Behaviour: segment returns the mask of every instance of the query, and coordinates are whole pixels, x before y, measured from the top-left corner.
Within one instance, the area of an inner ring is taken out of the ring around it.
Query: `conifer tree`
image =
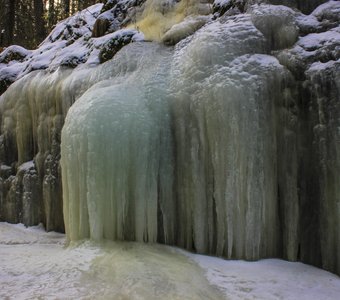
[[[94,0],[0,0],[0,46],[1,48],[16,44],[31,49],[36,48],[46,37],[48,33],[52,30],[56,23],[85,8],[96,3],[103,2],[106,1]]]

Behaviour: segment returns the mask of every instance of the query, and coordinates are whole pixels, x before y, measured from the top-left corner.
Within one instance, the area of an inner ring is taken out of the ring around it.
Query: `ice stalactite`
[[[233,20],[233,24],[215,23],[198,32],[188,45],[186,40],[176,47],[174,54],[151,44],[127,46],[117,57],[121,63],[125,62],[127,72],[122,72],[112,79],[96,85],[82,96],[69,111],[62,136],[62,158],[64,197],[64,212],[67,235],[72,240],[86,237],[144,241],[161,241],[205,253],[221,255],[231,258],[255,259],[279,255],[280,230],[277,195],[277,169],[276,126],[276,103],[282,98],[281,93],[289,75],[277,60],[264,54],[264,38],[251,23],[248,16]],[[129,67],[134,62],[133,56],[139,57],[136,69]],[[115,68],[115,60],[110,65]]]
[[[147,241],[173,244],[202,253],[208,253],[231,258],[259,259],[265,257],[283,257],[290,260],[302,260],[336,271],[336,258],[331,258],[332,264],[322,257],[337,256],[337,216],[325,217],[337,209],[335,175],[339,166],[330,169],[328,162],[321,180],[317,178],[318,167],[313,167],[313,159],[319,160],[322,167],[326,161],[336,161],[336,145],[321,147],[324,139],[310,135],[325,118],[321,99],[336,97],[336,86],[330,88],[335,94],[322,96],[326,92],[318,87],[319,78],[310,70],[308,91],[313,95],[313,111],[321,111],[314,116],[299,101],[301,92],[293,74],[268,53],[274,42],[276,48],[289,47],[296,40],[297,24],[291,9],[260,6],[253,8],[250,14],[224,18],[206,25],[192,36],[181,41],[174,49],[161,47],[151,43],[129,45],[103,66],[103,70],[111,70],[110,79],[94,86],[81,97],[69,111],[62,137],[62,160],[64,195],[64,212],[67,236],[71,240],[85,238]],[[278,12],[282,11],[280,23],[268,33],[265,29]],[[293,40],[286,39],[286,32],[294,32]],[[306,155],[306,148],[315,148],[312,155]],[[319,139],[318,148],[311,145],[315,139]],[[327,135],[338,132],[326,129]],[[321,201],[320,193],[328,198]]]
[[[62,194],[60,161],[60,136],[66,114],[69,108],[79,96],[97,81],[111,75],[110,71],[104,73],[100,67],[96,70],[89,68],[80,69],[74,72],[67,68],[60,68],[56,71],[51,73],[47,71],[35,71],[14,83],[2,97],[0,102],[1,120],[0,152],[1,170],[0,219],[16,223],[21,222],[27,225],[33,225],[42,222],[46,225],[47,230],[64,230],[64,222],[62,212]]]
[[[165,242],[174,243],[174,212],[172,192],[173,171],[170,119],[166,81],[170,58],[169,51],[153,44],[137,44],[133,47],[127,47],[110,63],[105,66],[118,71],[115,77],[96,85],[79,99],[69,112],[63,132],[62,151],[63,182],[64,192],[64,217],[68,237],[72,240],[90,237],[97,240],[103,238],[125,240],[131,240],[155,242],[162,238]],[[159,222],[163,228],[158,227]]]
[[[264,39],[246,16],[229,22],[209,25],[195,35],[188,45],[178,46],[173,66],[174,112],[174,122],[176,146],[176,187],[179,206],[180,230],[178,243],[185,248],[193,248],[202,253],[212,253],[232,258],[257,259],[261,257],[279,255],[279,229],[277,191],[277,156],[275,127],[282,125],[277,123],[276,106],[280,100],[285,80],[288,74],[275,59],[267,55],[250,53],[264,53]],[[253,31],[251,35],[244,34]]]
[[[23,222],[27,224],[35,224],[43,221],[49,229],[63,229],[63,224],[60,206],[61,188],[59,181],[60,173],[58,159],[59,161],[60,133],[66,111],[63,111],[60,101],[61,88],[60,83],[63,77],[68,75],[68,72],[56,72],[49,75],[44,72],[33,72],[22,80],[13,84],[2,98],[1,105],[2,132],[1,143],[3,150],[1,154],[2,169],[6,168],[10,170],[7,175],[3,174],[2,183],[6,187],[2,189],[1,200],[1,218],[14,222]],[[24,207],[24,210],[7,211],[6,207],[14,205]],[[29,209],[31,205],[40,209]],[[21,175],[15,177],[16,172]]]
[[[340,62],[332,62],[321,64],[314,64],[306,73],[311,95],[312,101],[316,108],[317,113],[313,130],[313,152],[315,156],[315,162],[318,168],[318,184],[317,189],[318,193],[312,196],[317,203],[319,208],[318,217],[320,241],[320,258],[322,267],[328,270],[340,270],[340,198],[340,187],[339,183],[340,169],[340,122],[339,118],[340,110],[339,104],[340,86]]]

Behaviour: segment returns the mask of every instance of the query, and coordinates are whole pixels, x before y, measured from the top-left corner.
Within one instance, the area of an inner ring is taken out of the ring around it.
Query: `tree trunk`
[[[71,12],[72,16],[77,10],[78,5],[77,7],[77,1],[76,0],[72,0],[71,7]]]
[[[50,31],[55,24],[55,15],[54,4],[54,0],[49,0],[48,17],[48,26]]]
[[[84,7],[84,0],[78,0],[78,9],[77,7],[78,11],[79,11],[83,9]]]
[[[15,14],[16,0],[7,0],[6,3],[7,12],[5,17],[6,19],[5,23],[4,40],[4,45],[7,46],[13,44],[14,33],[15,21]]]
[[[70,0],[62,0],[62,10],[63,18],[66,18],[70,16]]]
[[[36,29],[35,31],[36,39],[37,43],[40,43],[46,36],[46,31],[44,19],[43,17],[44,13],[44,8],[43,1],[41,0],[34,0],[34,13]]]

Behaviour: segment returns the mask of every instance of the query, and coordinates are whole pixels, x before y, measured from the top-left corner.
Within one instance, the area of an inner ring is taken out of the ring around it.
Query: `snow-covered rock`
[[[302,78],[304,73],[312,63],[319,62],[336,61],[340,59],[340,27],[336,27],[328,31],[319,33],[312,33],[300,38],[293,48],[282,51],[278,55],[280,62],[293,72],[298,78]]]
[[[289,7],[295,9],[297,9],[306,14],[310,14],[316,7],[328,1],[329,0],[311,0],[307,1],[303,0],[214,0],[213,5],[215,16],[220,16],[226,13],[231,14],[235,13],[235,10],[242,12],[246,11],[251,6],[255,4],[264,4],[281,5]]]
[[[340,20],[340,5],[339,1],[329,1],[322,5],[321,5],[313,11],[311,15],[317,18],[319,22],[321,22],[323,28],[328,29],[334,27],[339,26]]]
[[[99,59],[101,63],[102,63],[110,59],[122,48],[126,45],[132,42],[141,41],[145,40],[143,34],[138,31],[134,29],[121,29],[105,36],[104,39],[98,38],[94,43],[97,47],[101,49],[99,55]]]
[[[188,17],[181,22],[172,26],[164,35],[162,38],[162,42],[168,45],[174,45],[178,43],[178,42],[186,37],[191,35],[204,25],[210,20],[211,20],[211,17],[201,16],[197,16],[193,17]]]
[[[22,47],[14,45],[7,48],[0,54],[0,64],[7,64],[12,61],[21,62],[32,52]]]
[[[17,78],[18,74],[20,73],[25,64],[21,62],[23,62],[27,56],[31,55],[31,51],[19,46],[14,45],[7,48],[0,54],[0,95],[7,89],[9,85],[13,83]]]
[[[81,64],[98,64],[103,61],[100,57],[101,53],[105,52],[113,37],[104,33],[110,33],[120,29],[131,7],[141,4],[143,1],[135,1],[118,0],[110,11],[103,11],[103,4],[96,4],[58,23],[52,31],[36,50],[30,51],[18,46],[12,46],[6,49],[0,55],[0,95],[16,80],[35,70],[41,70],[46,69],[52,72],[61,66],[73,68]],[[123,30],[116,34],[125,43],[118,43],[122,46],[129,42],[143,39],[142,35],[137,32],[131,35],[131,30]],[[96,38],[103,35],[99,42]],[[12,64],[14,60],[21,63]],[[121,36],[126,33],[126,37]],[[100,26],[106,27],[99,29]]]
[[[297,41],[299,32],[298,27],[295,19],[296,13],[291,9],[285,6],[263,5],[255,5],[248,10],[251,14],[254,25],[263,33],[267,40],[269,45],[269,49],[274,50],[288,48],[290,47]]]

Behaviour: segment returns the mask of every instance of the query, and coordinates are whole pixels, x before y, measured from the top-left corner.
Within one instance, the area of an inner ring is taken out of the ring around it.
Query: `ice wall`
[[[314,128],[312,154],[315,158],[317,173],[313,175],[319,177],[311,179],[318,184],[314,189],[315,193],[309,197],[318,204],[318,212],[312,212],[311,215],[315,220],[316,213],[319,217],[319,231],[321,248],[320,255],[323,267],[329,270],[340,270],[340,183],[339,185],[340,167],[339,159],[340,151],[340,120],[339,116],[340,110],[339,104],[340,86],[340,63],[333,61],[321,64],[317,63],[313,64],[307,73],[307,78],[311,95],[311,103],[315,106],[317,114],[315,114],[316,124]],[[309,222],[305,215],[304,221],[306,225]],[[307,258],[311,261],[311,257]]]
[[[62,161],[64,196],[64,214],[66,229],[69,239],[74,240],[89,237],[96,239],[132,240],[156,242],[162,230],[158,225],[160,221],[164,227],[164,240],[170,243],[174,242],[174,225],[172,188],[173,176],[172,147],[169,109],[166,78],[169,71],[169,50],[155,44],[144,43],[126,47],[110,62],[106,64],[106,68],[114,70],[115,77],[96,85],[82,96],[69,111],[63,132],[62,151]],[[168,213],[163,217],[159,215],[164,208]]]
[[[106,70],[103,66],[95,69],[86,67],[75,70],[61,67],[56,72],[42,71],[34,71],[12,85],[1,98],[0,103],[1,118],[0,157],[1,164],[0,175],[0,185],[1,189],[0,198],[0,220],[14,223],[23,223],[27,225],[34,225],[43,222],[48,230],[64,231],[64,225],[62,203],[62,194],[60,161],[60,144],[61,132],[68,109],[87,89],[97,82],[111,76],[112,71]]]
[[[263,53],[264,39],[246,16],[229,22],[212,24],[199,31],[188,45],[177,47],[173,67],[174,108],[176,147],[176,171],[178,198],[182,212],[180,216],[179,244],[188,248],[194,247],[198,251],[204,253],[208,252],[229,257],[242,257],[255,260],[263,255],[275,255],[277,251],[277,206],[275,185],[276,179],[275,117],[274,95],[270,91],[268,84],[276,86],[276,91],[281,90],[280,83],[284,77],[284,72],[275,59],[262,54],[250,55],[251,52]],[[251,36],[244,32],[252,32]]]
[[[152,44],[135,44],[125,47],[109,65],[114,70],[118,61],[121,68],[114,78],[94,86],[73,105],[67,116],[62,136],[62,159],[65,225],[69,239],[74,240],[89,237],[96,239],[107,238],[111,239],[162,242],[173,244],[202,253],[208,253],[234,258],[256,259],[280,255],[281,232],[295,231],[295,223],[282,227],[279,221],[279,207],[277,184],[279,174],[277,140],[277,132],[286,130],[287,124],[279,119],[280,110],[288,96],[284,91],[290,80],[289,74],[276,59],[265,54],[265,38],[252,24],[250,16],[242,16],[229,21],[214,23],[197,32],[194,37],[177,45],[174,52]],[[283,246],[289,252],[295,239]],[[288,183],[283,192],[290,188]]]
[[[329,76],[338,76],[338,69],[332,65],[332,72],[325,67],[325,76],[318,77],[318,72],[312,68],[306,73],[306,82],[301,92],[295,71],[291,72],[280,63],[290,65],[280,56],[280,61],[267,53],[270,48],[280,49],[294,45],[299,28],[293,11],[283,7],[264,6],[251,8],[250,14],[222,18],[207,25],[176,45],[173,50],[147,43],[127,46],[109,64],[113,70],[119,60],[121,70],[112,78],[94,86],[77,101],[68,114],[62,137],[62,160],[66,233],[71,240],[85,237],[160,242],[177,245],[194,251],[232,258],[256,259],[277,256],[292,260],[302,260],[334,271],[338,270],[339,233],[337,222],[339,216],[336,177],[338,171],[337,144],[337,131],[336,118],[328,121],[330,130],[324,130],[330,145],[322,146],[326,139],[315,135],[325,118],[323,98],[337,108],[338,87],[329,81]],[[332,95],[318,87],[323,80],[329,82]],[[307,93],[314,99],[307,105],[301,101],[309,98],[303,93]],[[278,22],[267,32],[273,18]],[[325,171],[320,176],[319,166]],[[283,50],[283,57],[288,54]]]
[[[63,230],[63,221],[61,211],[61,190],[59,165],[58,161],[60,157],[59,149],[60,145],[60,133],[66,111],[60,100],[62,89],[61,80],[69,75],[69,71],[63,72],[59,71],[49,75],[44,72],[34,72],[20,81],[13,84],[1,99],[1,121],[2,125],[1,132],[1,178],[1,219],[11,222],[22,222],[28,225],[44,222],[48,229],[54,229]],[[65,101],[69,100],[65,96]]]

